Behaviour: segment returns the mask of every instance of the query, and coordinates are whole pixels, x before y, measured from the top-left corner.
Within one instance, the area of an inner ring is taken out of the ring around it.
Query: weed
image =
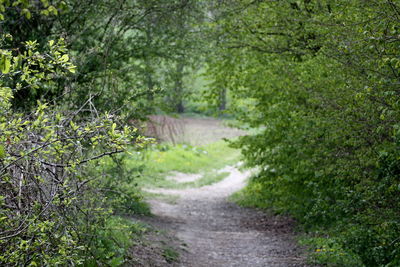
[[[98,228],[94,237],[95,239],[92,250],[94,254],[92,258],[87,259],[83,265],[89,267],[96,266],[100,263],[109,266],[120,266],[126,262],[127,255],[126,254],[129,248],[133,243],[133,236],[139,237],[148,229],[141,223],[132,222],[131,220],[116,216],[110,216],[104,223],[103,227]]]
[[[305,236],[299,240],[300,245],[304,245],[308,247],[310,252],[309,256],[309,260],[311,264],[323,264],[324,266],[337,267],[345,266],[350,267],[360,267],[364,266],[357,255],[346,250],[341,246],[341,242],[339,242],[336,238],[327,236],[328,237],[317,237]]]
[[[163,253],[162,255],[166,260],[168,263],[177,262],[179,259],[179,254],[176,250],[171,247],[167,246],[166,245],[163,249]]]

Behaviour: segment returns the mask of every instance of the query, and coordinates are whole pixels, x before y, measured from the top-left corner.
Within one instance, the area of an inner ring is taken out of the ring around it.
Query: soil
[[[144,266],[186,266],[190,267],[215,266],[306,266],[303,251],[296,246],[293,231],[293,222],[289,218],[270,215],[257,210],[241,207],[229,201],[228,196],[244,187],[251,172],[242,172],[236,167],[228,167],[223,170],[231,173],[223,180],[212,185],[199,188],[193,188],[178,190],[163,189],[151,190],[151,192],[180,196],[179,200],[174,204],[164,202],[160,200],[150,200],[151,209],[154,216],[143,219],[158,229],[163,229],[168,236],[162,243],[170,243],[174,250],[180,253],[179,261],[168,261],[171,251],[164,248],[152,248],[148,251],[136,251],[133,256],[137,255],[143,257],[143,253],[148,255],[146,260],[137,265]],[[163,258],[155,256],[157,249],[162,250]]]

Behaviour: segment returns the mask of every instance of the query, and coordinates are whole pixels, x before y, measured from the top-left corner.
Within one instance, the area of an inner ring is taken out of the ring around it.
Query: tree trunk
[[[226,88],[224,88],[220,91],[219,100],[219,111],[224,111],[226,108]]]
[[[149,53],[146,49],[150,49],[151,45],[152,38],[151,31],[148,27],[146,30],[146,47],[144,63],[145,63],[145,81],[147,85],[147,100],[152,103],[154,96],[153,98],[153,94],[154,84],[152,75],[153,71],[152,67]]]
[[[183,57],[179,58],[176,65],[175,88],[174,97],[175,95],[175,109],[177,113],[183,113],[184,111],[183,98],[183,77],[184,61]]]

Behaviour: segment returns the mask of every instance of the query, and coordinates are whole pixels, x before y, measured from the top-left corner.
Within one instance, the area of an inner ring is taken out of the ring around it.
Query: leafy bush
[[[103,265],[108,266],[120,266],[129,262],[129,256],[127,260],[128,250],[133,244],[134,239],[142,235],[147,229],[142,225],[120,217],[112,216],[104,220],[103,224],[97,225],[96,234],[92,237],[95,239],[91,242],[90,253],[94,256],[91,258],[86,258],[83,266],[87,266],[87,267]]]
[[[90,169],[90,177],[100,177],[94,181],[93,185],[101,190],[102,194],[106,199],[107,205],[111,207],[115,214],[150,214],[149,206],[143,201],[142,194],[138,185],[138,181],[143,174],[143,168],[141,165],[135,166],[129,166],[128,163],[131,154],[126,152],[117,155],[113,155],[110,157],[104,158],[97,162],[93,163]],[[135,152],[140,154],[140,150]],[[135,149],[132,146],[131,149]]]
[[[126,128],[122,131],[115,129],[116,124],[106,117],[95,119],[85,123],[81,121],[79,125],[74,123],[71,115],[65,116],[60,113],[53,113],[43,105],[39,105],[37,112],[28,119],[22,118],[16,114],[7,116],[7,121],[0,122],[1,142],[5,144],[0,164],[1,185],[0,189],[1,201],[1,218],[0,227],[2,248],[0,261],[5,265],[33,264],[42,265],[54,265],[78,263],[82,262],[84,251],[91,242],[91,237],[97,233],[96,226],[109,214],[108,209],[109,205],[105,203],[104,187],[95,187],[96,183],[90,182],[97,177],[87,176],[83,164],[108,155],[120,152],[124,146],[135,140],[140,143],[139,139]]]
[[[399,202],[399,170],[398,144],[400,111],[398,94],[399,72],[399,23],[398,16],[400,8],[397,1],[342,1],[330,0],[326,1],[245,1],[222,7],[227,10],[214,28],[223,36],[217,51],[209,60],[209,74],[230,90],[235,104],[232,109],[242,123],[262,130],[258,133],[240,138],[236,145],[241,148],[249,166],[258,167],[259,171],[244,192],[244,202],[258,206],[292,214],[306,229],[328,233],[338,246],[348,255],[352,255],[366,266],[399,266],[399,229],[400,223]]]
[[[121,252],[112,251],[121,246],[104,245],[105,255],[96,254],[92,243],[100,239],[115,238],[115,232],[102,232],[100,228],[113,222],[106,220],[112,212],[106,203],[101,188],[95,187],[93,182],[97,177],[90,176],[86,164],[107,156],[122,152],[127,145],[141,146],[147,141],[130,128],[117,126],[115,116],[95,112],[90,116],[87,110],[94,109],[91,96],[78,110],[68,110],[38,102],[33,110],[24,114],[12,109],[11,103],[16,93],[23,89],[35,90],[53,86],[56,79],[75,72],[75,66],[71,63],[63,39],[49,41],[45,51],[40,51],[37,41],[26,41],[17,48],[9,47],[10,41],[14,38],[9,34],[2,34],[0,40],[0,101],[0,254],[0,265],[5,266],[41,266],[80,265],[92,262],[99,264],[103,261],[114,264],[123,261]],[[4,11],[7,4],[7,12],[14,8],[29,20],[31,15],[29,8],[37,7],[30,1],[18,1],[12,4],[8,1],[1,3],[0,12]],[[0,19],[4,19],[3,12]]]

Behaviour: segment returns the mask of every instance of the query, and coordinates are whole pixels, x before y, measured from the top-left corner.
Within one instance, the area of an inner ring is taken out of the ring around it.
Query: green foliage
[[[197,65],[195,59],[199,57],[201,45],[199,31],[203,15],[202,11],[203,1],[164,0],[160,1],[126,1],[120,2],[103,0],[99,1],[61,0],[29,0],[27,1],[3,1],[0,6],[1,34],[11,34],[13,38],[6,39],[4,47],[13,49],[13,54],[22,53],[26,50],[22,45],[27,41],[35,41],[38,51],[45,51],[49,41],[59,38],[61,34],[67,40],[71,58],[78,69],[71,67],[69,71],[74,72],[74,76],[58,75],[52,74],[52,82],[32,88],[22,85],[20,89],[13,94],[12,106],[26,111],[34,107],[38,99],[44,102],[55,101],[75,110],[83,105],[89,95],[97,109],[101,112],[118,109],[125,119],[141,119],[149,113],[164,109],[173,110],[178,102],[187,95],[189,88],[183,84],[183,80]],[[0,57],[0,69],[6,72],[10,61]],[[15,87],[16,79],[10,79],[8,87]],[[43,57],[52,56],[42,52]],[[170,102],[166,103],[166,97]]]
[[[202,18],[202,1],[144,1],[16,0],[12,1],[0,1],[0,253],[0,265],[9,266],[65,266],[69,265],[100,266],[118,266],[126,263],[126,249],[130,244],[130,232],[122,233],[129,223],[115,219],[112,214],[148,213],[149,209],[144,203],[135,182],[143,172],[141,164],[125,164],[150,141],[139,134],[125,123],[137,124],[150,113],[165,107],[165,94],[177,106],[188,91],[182,80],[195,65],[196,52],[201,46],[194,31]],[[131,153],[118,156],[129,145]]]
[[[137,182],[142,174],[142,168],[139,166],[138,168],[129,166],[128,163],[131,157],[131,153],[124,153],[101,159],[97,162],[93,163],[90,169],[90,177],[102,177],[94,182],[94,186],[101,188],[102,193],[107,200],[107,204],[112,208],[114,212],[121,214],[134,214],[149,215],[150,211],[149,206],[144,202],[139,188]],[[140,153],[138,150],[136,153]]]
[[[46,1],[12,1],[0,2],[1,17],[4,21],[0,40],[0,129],[0,266],[50,266],[103,264],[118,266],[125,262],[125,251],[130,244],[128,241],[132,230],[126,229],[126,235],[121,236],[120,230],[129,223],[108,218],[112,215],[110,204],[106,203],[105,182],[93,182],[99,178],[90,176],[91,170],[84,166],[103,157],[122,152],[127,145],[141,147],[147,143],[147,139],[140,137],[133,128],[117,124],[117,117],[108,113],[102,114],[97,112],[89,96],[87,101],[76,110],[66,110],[61,107],[38,101],[34,105],[29,97],[23,100],[14,97],[24,91],[40,99],[43,89],[54,88],[58,79],[66,79],[67,75],[75,72],[75,66],[71,63],[64,39],[50,40],[44,45],[32,40],[14,41],[24,36],[6,33],[2,31],[13,29],[12,18],[19,18],[23,21],[33,19],[38,10],[45,11],[43,15],[58,14],[57,9]],[[26,106],[27,113],[19,112],[10,105],[16,101]],[[92,109],[93,113],[85,111]],[[119,188],[122,193],[125,188]],[[134,200],[138,201],[136,194]]]
[[[241,122],[250,127],[260,129],[259,133],[240,138],[235,145],[241,148],[249,166],[259,168],[259,173],[255,176],[242,196],[245,203],[292,214],[308,229],[325,231],[330,233],[341,249],[358,259],[366,266],[397,266],[399,262],[399,191],[398,122],[400,118],[398,87],[400,66],[398,60],[399,3],[395,1],[328,1],[235,1],[231,6],[223,6],[224,12],[214,26],[215,31],[225,35],[218,41],[216,53],[209,60],[209,73],[214,79],[214,91],[208,96],[216,98],[221,87],[229,88],[233,99],[233,111]]]
[[[74,90],[66,97],[71,105],[81,105],[88,93],[96,96],[93,101],[97,108],[102,111],[113,109],[118,109],[128,119],[143,119],[145,115],[162,110],[174,110],[177,102],[181,101],[189,89],[183,85],[183,79],[194,66],[200,44],[195,33],[198,23],[201,19],[201,1],[162,0],[158,1],[126,1],[118,3],[104,0],[94,2],[75,0],[69,0],[67,9],[58,22],[52,23],[50,27],[55,32],[65,32],[75,42],[71,42],[69,47],[79,68],[74,80],[67,84]],[[41,32],[39,27],[36,31]]]
[[[120,217],[112,216],[103,222],[105,223],[97,228],[95,238],[91,245],[91,251],[93,254],[93,258],[86,259],[83,266],[88,267],[103,265],[114,267],[123,265],[128,263],[126,256],[128,250],[133,244],[133,239],[143,234],[147,229],[142,225]]]
[[[84,252],[93,241],[90,236],[97,235],[96,226],[111,213],[107,211],[109,206],[104,200],[107,195],[102,192],[107,188],[100,187],[96,183],[88,183],[93,179],[82,166],[87,162],[122,151],[123,147],[134,142],[143,142],[128,128],[116,129],[116,124],[108,117],[93,119],[88,122],[80,121],[75,123],[71,116],[66,116],[59,112],[52,112],[43,104],[39,103],[37,111],[27,119],[20,114],[9,115],[0,119],[0,142],[4,144],[4,155],[0,162],[0,172],[1,182],[0,193],[2,197],[0,213],[0,229],[2,246],[0,262],[4,265],[19,265],[24,262],[33,265],[62,265],[83,262]],[[97,201],[100,197],[103,201]]]
[[[51,84],[57,75],[65,75],[66,72],[75,72],[75,66],[69,61],[69,57],[66,53],[65,40],[61,38],[56,43],[53,39],[48,42],[47,51],[40,53],[38,50],[38,43],[35,41],[27,41],[23,43],[22,53],[17,54],[13,54],[12,48],[0,49],[0,69],[2,73],[2,78],[0,82],[0,97],[2,110],[0,111],[0,115],[5,115],[6,110],[10,108],[11,101],[14,95],[23,89],[28,89],[34,92],[42,86],[46,86]],[[7,45],[7,40],[14,39],[9,33],[0,37],[0,45],[3,47]]]
[[[323,237],[303,237],[299,243],[308,247],[311,248],[309,252],[310,256],[309,260],[315,264],[323,264],[329,266],[335,266],[339,267],[342,266],[355,267],[359,267],[363,266],[363,265],[360,259],[356,254],[346,250],[342,246],[342,241],[333,238]]]

